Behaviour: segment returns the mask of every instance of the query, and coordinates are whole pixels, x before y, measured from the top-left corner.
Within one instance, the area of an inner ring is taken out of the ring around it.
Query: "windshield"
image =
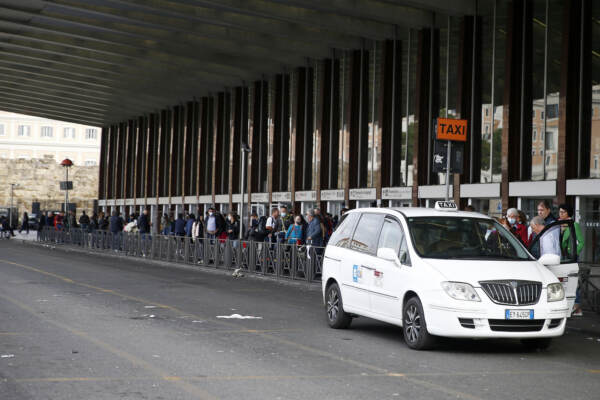
[[[430,258],[488,260],[531,260],[531,257],[519,241],[508,231],[494,220],[471,218],[449,217],[415,217],[407,219],[415,251],[423,258]]]

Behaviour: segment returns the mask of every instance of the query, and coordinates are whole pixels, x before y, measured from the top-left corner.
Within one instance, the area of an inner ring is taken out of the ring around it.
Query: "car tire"
[[[532,351],[541,350],[545,350],[549,348],[552,342],[552,338],[537,338],[535,339],[522,339],[521,342],[524,347],[528,350]]]
[[[435,344],[436,338],[428,332],[425,319],[422,305],[418,297],[411,297],[405,304],[403,310],[403,330],[405,342],[411,349],[420,350],[424,350],[431,349]]]
[[[327,287],[325,298],[326,313],[329,326],[334,329],[345,329],[349,327],[352,321],[352,317],[344,311],[342,298],[340,289],[337,283],[333,283]]]

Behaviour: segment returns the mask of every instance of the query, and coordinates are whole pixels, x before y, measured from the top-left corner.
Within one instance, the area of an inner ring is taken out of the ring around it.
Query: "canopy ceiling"
[[[435,14],[452,15],[473,14],[475,1],[469,0],[235,0],[0,0],[0,109],[20,113],[98,126],[102,126],[152,112],[187,100],[306,64],[309,59],[330,57],[333,49],[360,48],[364,40],[400,37],[410,28],[419,28],[436,23]]]

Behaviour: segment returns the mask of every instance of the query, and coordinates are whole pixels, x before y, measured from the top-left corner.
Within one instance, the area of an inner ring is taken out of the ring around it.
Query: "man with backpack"
[[[265,241],[273,243],[277,243],[279,238],[278,236],[282,229],[282,222],[279,216],[279,208],[273,208],[270,217],[266,221],[265,226],[266,232],[266,236]],[[260,220],[259,222],[259,228],[260,226]]]

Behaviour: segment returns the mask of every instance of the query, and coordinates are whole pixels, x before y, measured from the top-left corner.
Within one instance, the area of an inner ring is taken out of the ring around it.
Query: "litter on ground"
[[[262,319],[262,317],[250,316],[243,315],[237,314],[231,314],[233,315],[225,316],[218,316],[215,318],[226,319]]]

